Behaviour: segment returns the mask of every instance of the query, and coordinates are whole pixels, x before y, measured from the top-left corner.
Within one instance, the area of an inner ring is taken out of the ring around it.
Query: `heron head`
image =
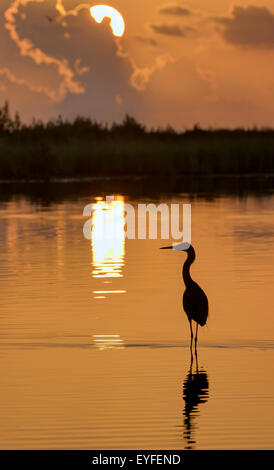
[[[186,251],[191,247],[190,243],[182,242],[184,243],[176,244],[171,245],[173,246],[162,247],[159,249],[170,249],[178,251]]]

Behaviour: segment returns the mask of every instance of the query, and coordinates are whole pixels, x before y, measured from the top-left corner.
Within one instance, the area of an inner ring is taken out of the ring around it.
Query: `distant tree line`
[[[170,126],[164,128],[148,128],[133,117],[127,114],[121,123],[104,124],[87,117],[77,116],[73,121],[65,120],[60,116],[55,120],[44,121],[33,119],[30,124],[22,123],[19,114],[11,115],[9,103],[5,102],[0,109],[0,179],[17,179],[41,178],[47,180],[51,178],[66,177],[111,176],[111,175],[164,176],[227,174],[274,173],[274,130],[270,128],[203,129],[198,125],[179,133]]]

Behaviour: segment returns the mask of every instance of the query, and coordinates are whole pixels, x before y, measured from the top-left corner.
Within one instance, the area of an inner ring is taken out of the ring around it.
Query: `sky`
[[[55,118],[60,114],[65,118],[73,119],[77,115],[89,116],[103,122],[121,121],[127,112],[148,126],[163,127],[170,125],[179,130],[192,127],[195,123],[205,127],[274,126],[274,5],[272,0],[221,0],[189,0],[185,1],[145,0],[108,0],[104,3],[117,9],[124,18],[126,29],[123,38],[114,37],[108,18],[99,25],[90,15],[89,8],[99,3],[72,0],[0,0],[0,104],[8,99],[13,112],[18,111],[24,121],[29,122],[33,117],[45,120]]]

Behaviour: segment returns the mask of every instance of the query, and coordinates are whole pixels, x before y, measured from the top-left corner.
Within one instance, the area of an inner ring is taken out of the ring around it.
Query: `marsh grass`
[[[29,125],[23,125],[17,113],[13,119],[10,115],[9,107],[7,102],[0,110],[0,179],[41,179],[48,180],[52,178],[67,177],[126,176],[166,176],[170,177],[192,175],[223,175],[232,174],[236,175],[272,173],[274,168],[274,129],[237,129],[233,130],[215,129],[204,130],[196,126],[179,134],[171,128],[148,130],[133,118],[127,115],[122,124],[104,125],[88,118],[78,117],[73,122],[65,121],[60,117],[56,120],[46,123],[34,121]]]

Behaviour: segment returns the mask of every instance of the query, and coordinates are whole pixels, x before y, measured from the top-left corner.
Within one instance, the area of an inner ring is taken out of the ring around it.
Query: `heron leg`
[[[197,349],[197,344],[198,330],[198,323],[196,323],[196,327],[195,342],[195,352]]]
[[[189,321],[190,327],[191,338],[190,347],[192,353],[193,334],[192,325],[192,323],[191,318]]]

